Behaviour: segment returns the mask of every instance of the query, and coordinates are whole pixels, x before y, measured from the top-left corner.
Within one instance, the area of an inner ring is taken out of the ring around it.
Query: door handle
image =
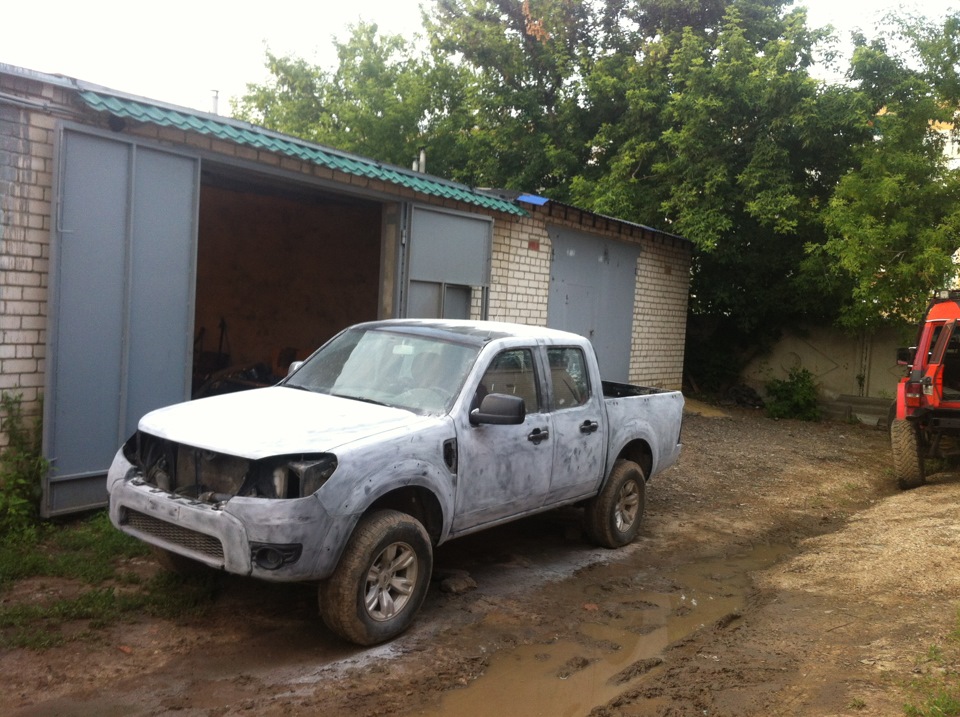
[[[535,444],[539,444],[540,442],[549,438],[549,433],[548,429],[544,428],[535,428],[528,436],[528,440]]]
[[[599,424],[597,421],[585,420],[580,426],[580,431],[585,434],[591,434],[595,432],[599,429]]]

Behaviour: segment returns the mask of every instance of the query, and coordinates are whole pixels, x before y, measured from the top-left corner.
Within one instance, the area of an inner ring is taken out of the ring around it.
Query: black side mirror
[[[908,348],[898,348],[896,354],[897,365],[908,366],[914,363],[916,352],[916,347],[912,347]]]
[[[522,397],[512,395],[492,393],[484,397],[479,408],[473,409],[470,413],[470,423],[474,425],[486,424],[503,425],[518,425],[523,423],[525,419],[525,403]]]

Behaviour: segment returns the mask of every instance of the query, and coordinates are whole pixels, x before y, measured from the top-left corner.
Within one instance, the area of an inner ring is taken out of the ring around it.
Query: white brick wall
[[[49,240],[52,215],[53,150],[55,119],[45,112],[0,103],[0,389],[22,394],[24,413],[36,415],[40,409],[40,399],[44,382],[47,317],[47,282],[49,267]],[[51,100],[56,92],[38,82],[0,76],[0,90]],[[6,436],[0,436],[0,445],[6,444]]]

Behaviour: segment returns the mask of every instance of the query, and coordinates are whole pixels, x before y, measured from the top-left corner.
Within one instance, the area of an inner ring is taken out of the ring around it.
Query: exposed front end
[[[227,572],[277,581],[321,579],[331,572],[338,556],[322,548],[330,530],[339,528],[342,520],[330,517],[315,493],[336,469],[336,459],[327,454],[283,456],[254,460],[191,447],[138,431],[117,454],[108,474],[111,520],[117,528],[156,547]]]

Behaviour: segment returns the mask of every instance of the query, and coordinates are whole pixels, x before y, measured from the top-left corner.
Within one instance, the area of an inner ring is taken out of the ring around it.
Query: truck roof
[[[360,324],[364,327],[404,331],[416,334],[425,334],[439,336],[446,336],[452,339],[474,343],[481,345],[495,339],[514,337],[534,339],[551,339],[579,344],[587,340],[583,337],[574,333],[538,326],[533,326],[504,322],[443,319],[391,319]]]

